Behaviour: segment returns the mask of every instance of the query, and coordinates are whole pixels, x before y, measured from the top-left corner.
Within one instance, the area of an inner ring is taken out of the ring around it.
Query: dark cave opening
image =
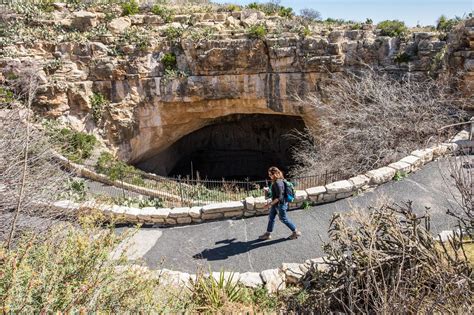
[[[146,171],[155,173],[164,176],[197,178],[198,174],[201,179],[216,179],[253,180],[266,179],[267,171],[270,166],[276,166],[286,173],[295,165],[291,152],[296,140],[289,136],[294,130],[303,132],[305,128],[303,118],[296,116],[249,114],[228,115],[219,119],[212,124],[186,135],[166,149],[147,160],[140,162],[136,166]]]

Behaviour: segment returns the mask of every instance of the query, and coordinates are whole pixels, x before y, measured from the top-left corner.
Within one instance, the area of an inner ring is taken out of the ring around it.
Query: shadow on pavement
[[[264,241],[257,239],[245,242],[238,241],[234,238],[216,242],[215,245],[225,244],[225,245],[218,247],[210,249],[205,249],[200,253],[193,255],[193,259],[205,259],[209,261],[224,260],[231,256],[241,254],[260,247],[267,246],[283,242],[289,240],[288,238],[282,238],[269,241]]]

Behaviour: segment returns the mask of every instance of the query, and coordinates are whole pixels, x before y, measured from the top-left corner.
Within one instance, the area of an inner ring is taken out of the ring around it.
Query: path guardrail
[[[260,180],[256,181],[244,180],[226,180],[192,179],[188,177],[165,177],[143,172],[139,170],[124,170],[114,175],[113,182],[120,183],[120,185],[113,185],[121,191],[116,196],[127,198],[135,198],[139,195],[145,195],[149,197],[156,197],[162,200],[164,206],[195,206],[232,201],[239,201],[249,197],[256,197],[263,196],[264,192],[263,188],[269,185],[269,180]],[[296,189],[301,190],[311,187],[320,186],[332,182],[343,179],[343,173],[339,172],[327,172],[322,174],[300,177],[288,178],[294,184]],[[96,185],[91,193],[99,195],[110,194],[110,183],[106,186]],[[146,193],[141,194],[139,189],[128,189],[130,185],[143,188]],[[85,165],[85,167],[91,171],[95,171],[93,165]],[[151,196],[149,192],[159,192]]]

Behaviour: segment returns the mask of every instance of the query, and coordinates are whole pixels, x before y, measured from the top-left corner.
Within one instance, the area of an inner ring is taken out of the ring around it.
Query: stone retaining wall
[[[269,214],[265,207],[267,200],[263,197],[248,197],[242,201],[233,201],[202,206],[171,208],[160,208],[148,207],[139,209],[130,207],[113,205],[99,205],[89,202],[78,204],[67,201],[61,201],[54,203],[54,207],[69,209],[73,208],[78,210],[85,209],[98,209],[111,218],[121,223],[131,223],[156,224],[167,226],[197,223],[212,220],[248,217]],[[416,170],[425,164],[441,156],[472,147],[472,141],[469,141],[469,133],[461,130],[451,141],[426,149],[413,151],[409,156],[387,166],[344,180],[331,183],[324,186],[312,187],[305,190],[297,190],[295,201],[290,204],[290,208],[300,208],[306,201],[312,205],[320,204],[346,198],[370,188],[383,184],[392,180],[396,174],[407,174]]]

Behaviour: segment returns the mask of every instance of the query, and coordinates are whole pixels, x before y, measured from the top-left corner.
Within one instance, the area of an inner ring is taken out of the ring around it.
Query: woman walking
[[[293,233],[288,237],[291,239],[296,239],[301,236],[301,232],[296,229],[296,227],[287,216],[288,204],[285,198],[285,186],[283,173],[276,167],[270,167],[268,171],[268,175],[272,181],[271,190],[271,202],[267,203],[267,207],[271,207],[269,214],[269,219],[267,227],[267,231],[262,235],[258,239],[265,240],[271,239],[271,234],[273,231],[275,220],[276,215],[278,214],[280,221],[284,223]]]

